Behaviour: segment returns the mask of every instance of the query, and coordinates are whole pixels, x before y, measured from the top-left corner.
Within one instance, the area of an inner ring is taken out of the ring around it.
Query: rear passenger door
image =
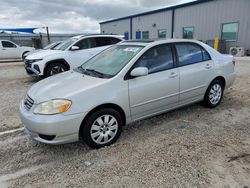
[[[188,42],[186,43],[177,43],[175,44],[178,63],[180,74],[180,104],[183,105],[193,102],[198,101],[203,99],[205,93],[210,80],[212,79],[213,73],[213,62],[211,59],[210,55],[206,52],[204,48],[199,45],[195,43]]]
[[[174,107],[178,105],[179,89],[179,75],[178,68],[175,67],[171,44],[164,44],[153,47],[144,53],[135,64],[132,68],[141,67],[147,67],[149,71],[149,74],[145,76],[133,78],[129,78],[129,91],[130,103],[131,115],[134,120],[153,115],[157,113],[163,112]]]

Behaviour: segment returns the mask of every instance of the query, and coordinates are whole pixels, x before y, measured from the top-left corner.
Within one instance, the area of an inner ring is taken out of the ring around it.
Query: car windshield
[[[49,49],[53,49],[54,48],[60,44],[59,42],[54,42],[56,43],[52,43],[48,45],[43,48],[45,50]]]
[[[140,52],[143,47],[143,46],[122,45],[115,45],[105,50],[86,62],[80,67],[85,74],[87,74],[100,77],[107,78],[113,77],[115,75],[136,55]]]
[[[65,50],[75,42],[79,39],[73,38],[71,38],[67,40],[61,43],[61,44],[54,48],[54,50]]]

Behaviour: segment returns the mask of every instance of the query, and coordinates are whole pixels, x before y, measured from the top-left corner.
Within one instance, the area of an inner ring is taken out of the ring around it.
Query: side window
[[[121,41],[120,39],[111,37],[110,40],[111,40],[111,44],[115,44]]]
[[[203,56],[203,61],[207,61],[212,59],[211,58],[207,51],[206,52],[203,48],[202,50]]]
[[[14,44],[10,42],[6,41],[2,41],[2,46],[5,48],[15,48],[18,47]]]
[[[97,37],[96,40],[96,46],[99,47],[103,46],[110,45],[112,44],[110,38],[111,37]]]
[[[87,49],[95,47],[95,41],[91,38],[87,38],[89,39],[85,39],[81,40],[74,45],[74,46],[78,46],[79,48],[79,50]]]
[[[136,67],[147,67],[149,70],[149,74],[170,69],[174,67],[173,58],[171,47],[172,46],[168,45],[164,44],[165,45],[160,45],[152,48],[145,52],[136,63],[135,66]]]
[[[177,42],[176,47],[177,53],[179,61],[179,66],[182,66],[197,63],[203,61],[203,57],[201,49],[201,47],[195,44],[189,43],[184,43],[178,44]]]

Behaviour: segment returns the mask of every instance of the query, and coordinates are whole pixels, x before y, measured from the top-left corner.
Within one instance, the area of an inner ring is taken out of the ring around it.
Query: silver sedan
[[[224,90],[231,86],[235,79],[234,62],[233,57],[222,55],[205,44],[198,41],[178,39],[168,39],[170,40],[152,41],[129,41],[120,43],[107,49],[86,62],[81,66],[74,70],[63,73],[41,81],[35,84],[30,88],[25,97],[20,104],[20,113],[21,119],[26,130],[35,140],[45,143],[52,144],[58,144],[84,140],[91,148],[98,148],[112,144],[117,140],[121,133],[123,126],[134,121],[146,118],[178,108],[185,105],[197,102],[202,101],[205,106],[212,108],[216,107],[221,102]]]

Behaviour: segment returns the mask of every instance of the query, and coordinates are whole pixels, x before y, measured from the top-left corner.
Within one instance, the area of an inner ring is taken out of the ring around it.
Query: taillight
[[[234,57],[232,61],[232,62],[235,67],[235,65],[236,61]]]

